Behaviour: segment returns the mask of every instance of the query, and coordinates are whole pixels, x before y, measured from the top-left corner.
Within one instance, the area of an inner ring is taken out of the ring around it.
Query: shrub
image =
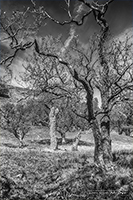
[[[39,152],[37,150],[33,150],[19,149],[17,152],[5,150],[1,152],[1,156],[3,159],[4,166],[0,161],[1,177],[0,179],[2,183],[3,181],[2,190],[4,192],[0,197],[4,200],[43,200],[65,200],[63,199],[72,200],[100,200],[98,199],[106,200],[129,200],[133,199],[133,175],[132,170],[128,167],[123,167],[118,165],[114,163],[116,170],[112,172],[105,173],[102,169],[98,167],[93,163],[92,164],[88,162],[88,156],[83,154],[72,153],[65,152],[61,154],[57,153],[47,153],[43,151]],[[126,155],[132,155],[132,152],[121,152],[114,152],[119,158],[119,154]],[[10,189],[5,188],[4,182],[9,183]],[[118,157],[117,163],[119,159]]]
[[[121,150],[123,151],[118,151],[113,153],[113,162],[115,162],[118,166],[125,167],[133,168],[133,152],[131,151],[125,151]]]

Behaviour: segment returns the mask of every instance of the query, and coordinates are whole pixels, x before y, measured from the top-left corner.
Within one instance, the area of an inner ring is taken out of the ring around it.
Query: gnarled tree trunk
[[[72,151],[78,151],[78,146],[81,136],[82,132],[81,129],[78,133],[72,146]]]
[[[57,120],[57,115],[59,111],[58,108],[52,107],[50,111],[49,117],[50,123],[50,147],[52,150],[56,150],[58,148],[56,135],[56,131],[57,127],[56,128]]]
[[[61,143],[64,144],[66,143],[66,139],[65,134],[66,133],[63,129],[62,131],[59,127],[57,127],[57,131],[60,133],[61,137]]]
[[[19,148],[23,148],[24,146],[23,138],[23,134],[22,130],[19,130],[19,128],[15,134],[15,136],[19,141]]]
[[[62,144],[65,144],[66,142],[65,132],[62,132]]]
[[[109,170],[113,168],[112,159],[111,143],[110,132],[110,127],[109,108],[108,101],[110,93],[109,72],[109,67],[107,59],[106,61],[105,48],[106,42],[108,38],[109,28],[109,26],[104,16],[108,8],[108,4],[112,2],[110,0],[107,4],[103,5],[102,10],[100,6],[93,10],[94,16],[97,23],[100,26],[101,30],[101,34],[99,40],[98,47],[98,51],[100,63],[102,70],[101,84],[102,84],[101,90],[102,106],[102,112],[104,113],[100,123],[101,135],[100,139],[101,141],[101,146],[103,153],[103,155],[104,165],[107,170]]]
[[[111,142],[110,135],[110,131],[108,118],[103,118],[100,124],[101,128],[100,128],[98,123],[96,119],[94,121],[93,119],[92,128],[94,138],[95,146],[94,155],[94,159],[95,163],[103,169],[107,171],[109,171],[113,169],[112,158]]]
[[[104,163],[103,154],[102,141],[102,137],[99,127],[98,122],[95,118],[95,120],[93,120],[92,124],[92,128],[94,140],[95,145],[94,154],[94,161],[95,163],[103,168],[104,168]]]
[[[107,115],[103,116],[103,117],[100,124],[101,126],[102,141],[103,151],[103,156],[106,167],[108,170],[112,169],[113,166],[112,161],[112,151],[110,132],[110,121],[109,116],[105,116]]]

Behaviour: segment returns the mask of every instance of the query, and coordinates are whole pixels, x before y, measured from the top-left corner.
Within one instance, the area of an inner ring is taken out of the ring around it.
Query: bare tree
[[[25,136],[28,132],[30,128],[30,121],[31,117],[27,109],[24,105],[20,104],[15,106],[16,105],[9,103],[5,103],[7,104],[3,105],[0,111],[1,115],[0,126],[1,128],[7,130],[12,133],[13,133],[14,137],[18,139],[20,143],[20,147],[24,147],[23,140]]]
[[[113,169],[112,161],[112,157],[110,133],[110,112],[113,107],[116,103],[116,101],[119,101],[121,96],[125,90],[132,90],[132,80],[133,80],[131,68],[132,66],[132,62],[128,62],[129,58],[131,55],[131,44],[129,45],[126,41],[121,50],[119,45],[115,40],[111,47],[107,47],[110,42],[109,37],[109,25],[105,17],[109,4],[114,0],[110,0],[103,4],[100,4],[96,2],[88,3],[90,2],[83,0],[79,0],[87,9],[86,13],[81,16],[80,19],[75,18],[71,15],[70,8],[70,1],[66,1],[67,9],[69,20],[61,22],[55,19],[44,9],[42,8],[39,10],[35,8],[35,2],[34,5],[34,14],[42,15],[44,19],[48,18],[56,23],[61,25],[70,24],[75,24],[79,26],[83,24],[85,18],[92,14],[100,28],[100,34],[97,38],[97,44],[92,45],[94,49],[91,49],[90,54],[83,53],[81,49],[77,50],[77,46],[74,50],[78,55],[80,59],[77,60],[66,54],[67,52],[68,45],[65,46],[65,51],[63,50],[64,56],[59,52],[52,51],[52,49],[44,48],[44,50],[36,39],[29,44],[23,44],[27,48],[35,44],[35,63],[41,62],[46,67],[41,70],[42,65],[39,64],[35,67],[30,66],[26,69],[33,72],[31,74],[37,77],[37,74],[40,73],[40,78],[44,80],[38,82],[38,78],[34,78],[33,85],[39,84],[38,85],[41,93],[43,91],[51,93],[59,98],[69,95],[71,96],[76,91],[83,91],[86,95],[86,100],[87,114],[84,116],[74,110],[75,113],[82,118],[86,119],[91,126],[94,134],[95,146],[94,159],[97,164],[101,166],[107,170]],[[93,106],[94,87],[98,88],[101,94],[102,103],[102,107],[100,111],[95,112]],[[65,70],[69,76],[68,81],[64,81],[63,76]],[[100,125],[100,127],[97,118],[97,116],[101,114],[102,115]],[[72,38],[71,36],[71,41],[73,40],[75,31]],[[46,64],[50,62],[50,65]],[[95,59],[97,54],[97,59]]]
[[[102,101],[102,113],[103,115],[101,119],[101,133],[100,135],[100,131],[96,130],[97,125],[96,122],[94,124],[94,116],[92,102],[93,92],[89,83],[89,82],[82,78],[81,77],[77,72],[75,69],[74,72],[73,77],[83,85],[87,93],[88,114],[88,118],[92,120],[93,120],[93,129],[95,137],[95,143],[97,143],[96,147],[100,146],[98,147],[100,148],[95,148],[95,160],[105,164],[110,168],[112,164],[111,162],[112,158],[111,150],[110,127],[110,117],[109,119],[110,103],[112,100],[114,104],[114,99],[116,99],[123,90],[127,89],[132,90],[133,87],[132,82],[132,74],[131,69],[132,63],[133,62],[128,62],[129,58],[130,60],[131,61],[131,48],[132,44],[128,44],[128,37],[126,40],[125,44],[123,45],[123,49],[120,50],[119,45],[115,44],[114,43],[115,51],[113,48],[113,52],[110,52],[113,58],[114,58],[113,63],[109,62],[106,58],[106,51],[105,49],[107,44],[109,32],[109,26],[106,19],[105,18],[105,14],[108,8],[108,5],[113,1],[108,1],[108,2],[102,5],[99,4],[94,2],[91,4],[84,0],[80,1],[85,4],[88,8],[90,8],[94,15],[96,21],[98,25],[99,25],[101,29],[101,33],[99,37],[98,44],[98,50],[99,60],[101,67],[100,66],[102,72],[100,77],[100,84],[97,84],[98,88],[100,88],[101,95]],[[111,66],[107,63],[111,63],[113,65],[117,72],[117,78],[114,79],[116,80],[111,81],[109,76]],[[123,80],[125,73],[128,74],[129,79],[126,81]],[[116,87],[118,87],[117,88],[114,93],[114,87],[112,87],[112,85]],[[120,69],[123,65],[124,66],[124,70]],[[116,55],[120,57],[116,59],[115,55]],[[104,161],[100,161],[101,157]],[[100,156],[100,154],[103,154],[103,156]],[[111,56],[109,59],[112,60]],[[111,95],[110,93],[111,90]],[[119,51],[119,55],[118,54]]]
[[[65,65],[69,71],[71,76],[77,83],[77,88],[79,87],[82,91],[84,90],[86,94],[87,111],[87,116],[84,116],[87,120],[89,124],[92,124],[92,129],[94,134],[95,142],[95,161],[101,165],[110,168],[112,165],[111,161],[112,159],[111,149],[110,130],[110,112],[116,101],[120,98],[120,94],[125,90],[132,90],[132,75],[131,70],[132,64],[127,61],[131,59],[131,43],[130,45],[126,42],[124,47],[122,51],[119,51],[119,47],[117,46],[117,42],[114,41],[114,47],[116,44],[116,48],[111,49],[104,45],[104,53],[101,55],[107,59],[105,64],[107,65],[105,70],[102,64],[100,59],[93,60],[92,58],[95,53],[96,49],[94,43],[92,48],[94,48],[91,52],[90,56],[91,60],[89,59],[89,55],[84,54],[82,50],[74,49],[79,55],[77,56],[80,57],[80,63],[77,58],[77,62],[73,64],[61,59],[58,55],[44,52],[40,51],[37,41],[34,43],[36,44],[35,49],[40,56],[47,56],[57,60],[61,64]],[[102,101],[102,107],[100,111],[94,112],[93,103],[94,86],[100,90]],[[102,114],[100,128],[96,117],[100,114]],[[124,67],[123,62],[122,56],[123,54],[128,55],[124,61]],[[114,59],[114,53],[118,59],[118,57],[121,59],[122,63],[118,60]],[[118,72],[118,68],[122,68],[120,72]],[[98,53],[102,50],[98,48]],[[117,90],[113,88],[117,85]],[[115,73],[112,73],[112,70],[115,70]],[[100,68],[98,68],[100,62]],[[99,69],[97,73],[96,69]],[[126,73],[126,79],[124,77]],[[116,82],[119,82],[118,86]],[[99,41],[98,44],[99,46]],[[117,61],[117,66],[116,64]],[[130,80],[129,78],[130,75]]]

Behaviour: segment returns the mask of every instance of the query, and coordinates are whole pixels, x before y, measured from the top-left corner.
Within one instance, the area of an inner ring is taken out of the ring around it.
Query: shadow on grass
[[[95,145],[91,142],[88,142],[80,140],[78,145],[81,146],[93,146]],[[49,145],[50,145],[50,139],[42,139],[44,140],[36,141],[38,144]],[[74,141],[74,140],[75,139],[66,138],[64,146],[65,145],[69,145],[67,144],[72,145]],[[58,144],[59,145],[63,145],[62,142],[62,138],[57,138]]]
[[[94,146],[94,143],[90,142],[88,142],[80,140],[79,142],[79,146]]]
[[[24,148],[28,146],[29,145],[18,146],[20,145],[15,145],[11,143],[2,143],[2,145],[10,148]]]

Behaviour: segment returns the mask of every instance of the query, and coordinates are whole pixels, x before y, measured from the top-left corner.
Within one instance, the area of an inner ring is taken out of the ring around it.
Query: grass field
[[[27,148],[31,149],[33,148],[34,149],[47,150],[49,147],[50,142],[49,131],[47,128],[43,128],[33,127],[27,135],[26,136],[25,135],[24,142]],[[111,132],[112,145],[112,149],[115,150],[120,150],[125,149],[127,150],[132,149],[133,151],[133,137],[126,136],[125,134],[121,135],[114,131]],[[94,142],[93,133],[92,135],[91,131],[86,131],[86,132],[82,134],[79,145],[79,151],[84,151],[82,152],[91,151],[93,154],[94,146]],[[17,148],[19,143],[12,133],[10,133],[7,131],[0,130],[0,148],[8,147],[11,148]],[[71,150],[71,146],[74,138],[76,137],[77,133],[78,132],[69,132],[65,134],[68,142],[68,144],[62,146],[61,144],[60,146],[60,134],[57,135],[59,142],[59,149],[63,151],[64,150],[72,151]]]
[[[0,130],[0,168],[1,172],[0,183],[1,195],[0,193],[1,200],[40,200],[38,199],[57,200],[61,199],[64,200],[89,200],[120,199],[133,199],[132,193],[133,191],[133,175],[132,171],[133,163],[133,138],[123,135],[119,135],[115,132],[112,132],[111,136],[114,162],[116,170],[111,174],[105,174],[102,172],[94,165],[93,160],[94,142],[92,132],[87,132],[82,135],[79,145],[79,151],[75,152],[71,151],[72,142],[77,133],[75,132],[66,134],[67,144],[63,145],[59,144],[59,150],[52,152],[49,149],[49,134],[47,129],[34,127],[27,135],[24,140],[25,144],[25,148],[18,148],[18,141],[12,134],[5,131]]]

